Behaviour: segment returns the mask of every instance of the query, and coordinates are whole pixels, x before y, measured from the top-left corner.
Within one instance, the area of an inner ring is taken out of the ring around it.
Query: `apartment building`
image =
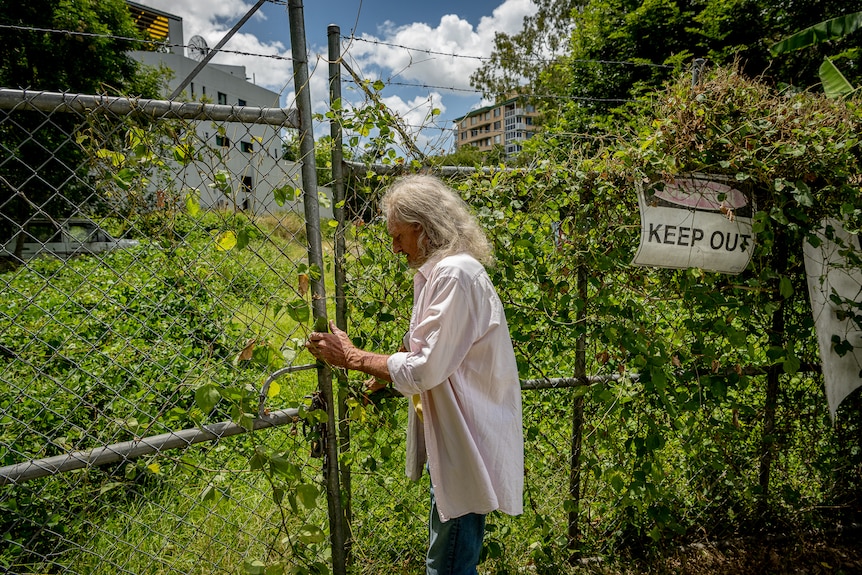
[[[526,102],[523,97],[515,96],[500,103],[475,110],[455,120],[456,128],[455,149],[465,146],[473,146],[482,151],[489,151],[498,146],[503,146],[507,157],[521,151],[523,141],[529,139],[536,131],[535,121],[537,114],[534,106]]]
[[[302,188],[299,164],[282,159],[282,127],[259,124],[223,123],[216,125],[212,122],[200,121],[195,128],[199,140],[215,153],[222,165],[217,167],[230,173],[232,181],[232,194],[226,194],[212,185],[213,166],[190,166],[182,170],[180,181],[183,188],[197,190],[202,208],[229,207],[260,213],[291,209],[302,211],[300,199],[290,205],[279,206],[275,204],[273,190],[286,186],[296,189]],[[158,51],[136,51],[129,53],[133,58],[151,67],[165,66],[174,73],[166,88],[166,98],[184,81],[206,55],[209,48],[203,38],[195,36],[185,42],[181,17],[131,2],[127,2],[136,24],[152,38],[165,43],[165,49]],[[245,67],[210,63],[202,68],[186,87],[178,99],[186,101],[205,101],[212,104],[259,107],[281,107],[280,94],[255,84],[247,77]]]

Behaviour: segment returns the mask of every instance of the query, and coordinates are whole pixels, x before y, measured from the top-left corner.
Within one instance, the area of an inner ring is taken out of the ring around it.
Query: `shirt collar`
[[[443,255],[433,255],[424,263],[417,269],[417,273],[423,276],[426,281],[434,267],[443,259]]]
[[[418,294],[422,291],[435,266],[444,258],[440,255],[436,255],[431,257],[417,269],[414,278],[414,299],[418,298]]]

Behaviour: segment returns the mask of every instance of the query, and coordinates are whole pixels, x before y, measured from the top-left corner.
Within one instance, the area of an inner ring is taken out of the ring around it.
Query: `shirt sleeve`
[[[427,284],[419,304],[424,308],[417,311],[416,324],[409,335],[408,346],[409,351],[392,354],[387,363],[395,388],[404,395],[411,395],[428,390],[446,381],[457,369],[477,338],[476,303],[473,299],[468,278],[458,273],[435,278]]]

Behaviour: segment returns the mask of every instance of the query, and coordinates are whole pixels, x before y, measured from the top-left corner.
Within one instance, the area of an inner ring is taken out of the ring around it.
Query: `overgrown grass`
[[[307,253],[296,217],[251,221],[234,214],[204,213],[198,218],[170,218],[148,224],[155,234],[137,249],[66,261],[39,259],[4,274],[2,313],[10,328],[0,331],[2,378],[10,383],[0,393],[4,412],[0,461],[7,464],[228,420],[240,421],[257,413],[257,392],[268,374],[286,364],[314,363],[302,346],[311,320],[302,311],[312,295],[299,284]],[[79,572],[154,572],[198,572],[240,568],[247,561],[282,562],[286,565],[314,564],[328,553],[322,532],[326,527],[325,498],[320,498],[320,461],[309,458],[315,434],[314,424],[297,423],[285,433],[259,432],[249,439],[228,440],[128,462],[94,474],[62,476],[11,488],[0,499],[7,536],[14,543],[0,554],[0,564],[20,570],[51,570],[52,563]],[[286,375],[272,387],[278,392],[266,401],[269,409],[304,406],[317,384],[314,370]],[[28,544],[39,525],[25,518],[42,516],[52,506],[60,523],[69,525],[41,545]],[[230,230],[247,230],[249,244],[242,249],[221,249],[220,239]],[[217,394],[213,400],[199,401],[202,388]],[[42,564],[41,555],[58,557]]]

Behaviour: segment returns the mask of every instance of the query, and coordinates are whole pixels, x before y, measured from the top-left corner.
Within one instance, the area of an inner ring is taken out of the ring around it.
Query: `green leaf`
[[[243,249],[248,246],[251,238],[251,235],[247,229],[243,229],[238,233],[237,238],[237,249]]]
[[[217,493],[216,488],[210,483],[204,490],[201,495],[201,500],[204,502],[210,502],[215,500]]]
[[[815,44],[841,38],[862,27],[862,11],[824,21],[802,30],[772,45],[769,49],[773,56],[809,47]]]
[[[853,87],[841,73],[829,58],[825,58],[819,69],[819,74],[826,96],[830,98],[835,98],[848,95],[854,91]]]
[[[279,456],[274,456],[270,458],[270,467],[272,472],[289,480],[297,480],[300,476],[301,472],[298,466],[295,465],[283,457]]]
[[[125,483],[119,482],[112,482],[104,485],[100,488],[99,493],[100,495],[112,490],[118,487],[121,487],[125,485]]]
[[[216,246],[217,250],[222,251],[229,251],[234,248],[237,244],[237,236],[235,232],[229,230],[221,233],[218,237],[216,241]]]
[[[200,211],[200,203],[198,198],[196,194],[191,192],[186,195],[186,210],[189,215],[194,217],[198,215]]]
[[[300,502],[306,509],[311,510],[316,508],[319,491],[315,485],[309,484],[302,484],[296,487],[296,493]]]
[[[298,190],[292,186],[282,186],[273,190],[274,199],[278,206],[283,206],[288,201],[292,202],[296,200],[298,194]]]
[[[221,397],[217,387],[211,384],[206,384],[196,389],[195,394],[195,401],[198,408],[205,413],[211,411],[219,401]]]
[[[790,278],[783,276],[780,280],[779,286],[779,290],[782,297],[786,299],[793,295],[794,291]]]
[[[615,471],[611,471],[608,478],[609,482],[614,490],[619,493],[625,489],[625,484],[624,480],[622,476],[619,472]]]
[[[783,363],[783,368],[786,373],[790,374],[794,374],[798,372],[801,366],[801,362],[796,356],[791,356],[786,359]]]
[[[280,351],[270,343],[269,344],[256,346],[252,352],[252,358],[255,364],[267,367],[271,370],[278,369],[283,366],[284,358]]]
[[[310,316],[310,306],[305,300],[297,299],[287,304],[286,309],[289,316],[295,321],[301,323],[306,323]]]
[[[254,471],[261,470],[268,459],[265,453],[256,449],[254,455],[250,458],[249,465],[250,470]]]
[[[319,527],[309,524],[304,524],[299,530],[297,536],[300,541],[307,544],[320,543],[325,540],[325,534]]]
[[[258,560],[252,561],[244,561],[243,568],[243,572],[249,575],[264,575],[265,565],[262,561]]]

